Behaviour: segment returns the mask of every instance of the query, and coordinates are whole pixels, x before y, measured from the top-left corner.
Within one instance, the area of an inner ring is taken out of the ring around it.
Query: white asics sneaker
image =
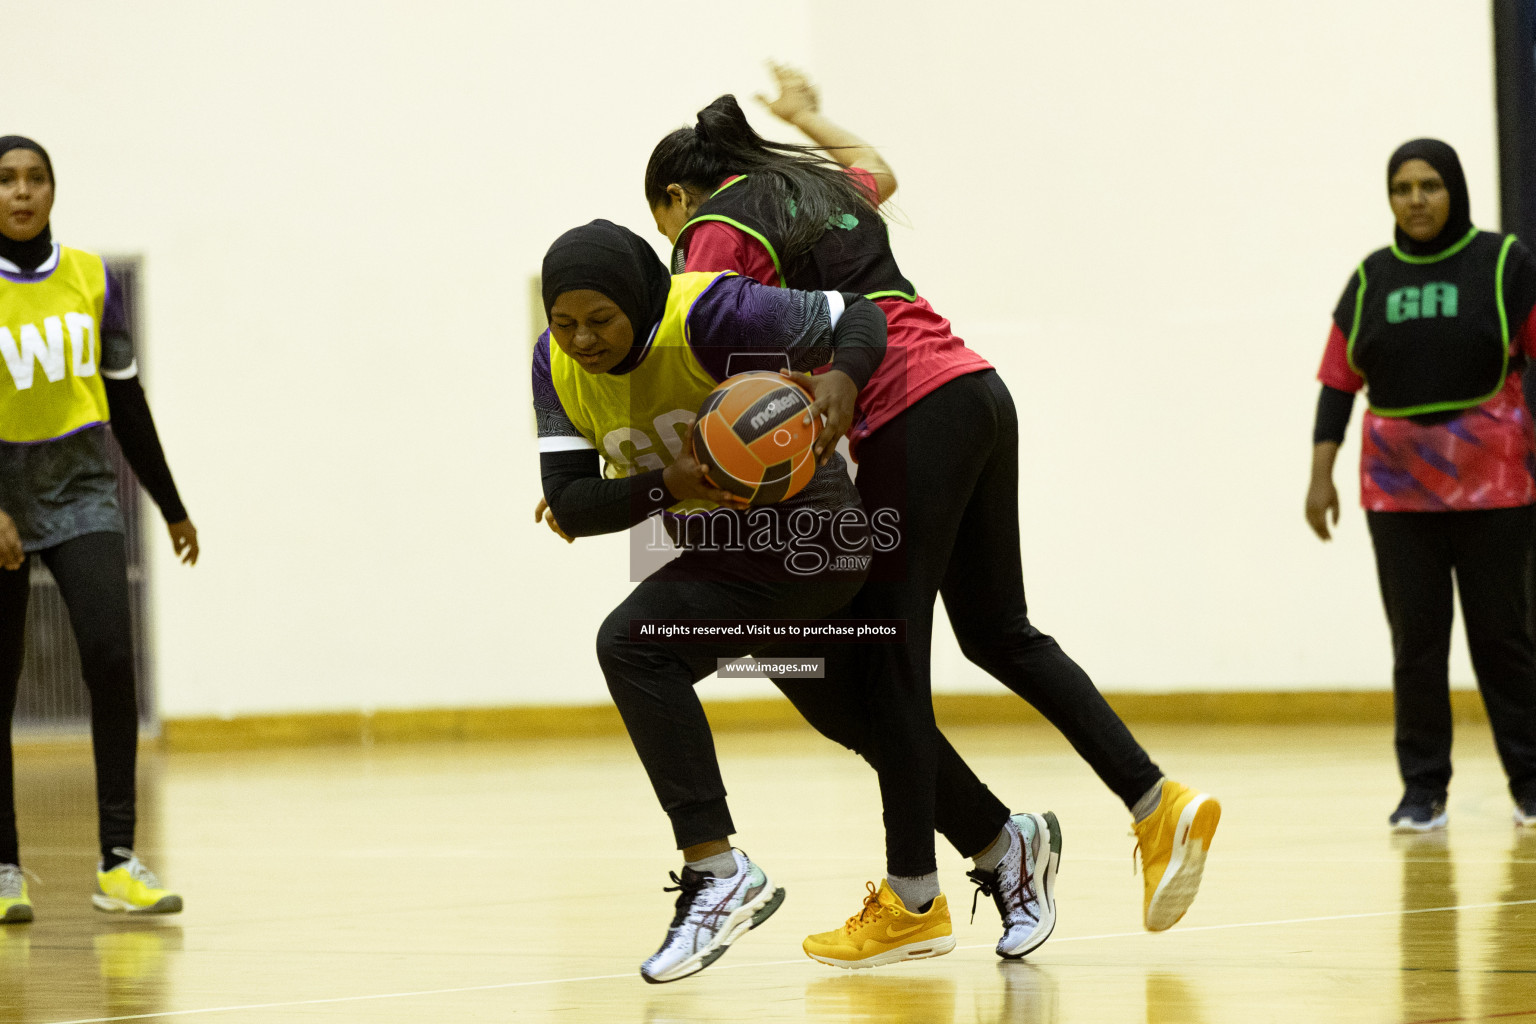
[[[1019,959],[1041,946],[1051,936],[1056,920],[1055,879],[1058,870],[1062,845],[1061,827],[1053,812],[1040,815],[1023,813],[1012,815],[1005,827],[1010,839],[1009,849],[995,872],[976,870],[966,873],[978,885],[973,897],[973,920],[977,898],[985,894],[992,897],[1002,920],[1004,931],[996,946],[997,954],[1006,959]],[[1034,842],[1025,840],[1025,820],[1033,822]]]
[[[702,970],[724,955],[730,944],[773,914],[783,902],[785,891],[774,886],[760,867],[751,862],[741,850],[731,850],[738,870],[731,878],[721,878],[684,867],[681,878],[673,872],[669,875],[676,884],[663,890],[680,892],[675,905],[676,911],[660,949],[642,964],[639,971],[647,983],[673,982]]]

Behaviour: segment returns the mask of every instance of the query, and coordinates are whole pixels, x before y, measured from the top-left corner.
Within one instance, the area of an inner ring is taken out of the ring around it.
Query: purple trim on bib
[[[0,440],[0,444],[28,446],[46,444],[69,437],[88,429],[105,425],[110,421],[100,420],[85,424],[54,437],[30,441],[18,441]]]
[[[40,283],[47,280],[58,269],[57,265],[42,274],[31,274],[25,273],[15,274],[0,268],[0,278],[15,284],[25,284]]]
[[[18,284],[38,283],[46,280],[62,265],[62,247],[60,243],[54,242],[54,254],[50,258],[52,265],[46,271],[13,273],[0,267],[0,278]]]

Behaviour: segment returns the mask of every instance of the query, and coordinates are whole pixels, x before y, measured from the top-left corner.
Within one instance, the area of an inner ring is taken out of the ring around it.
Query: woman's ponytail
[[[669,201],[665,188],[674,183],[707,195],[733,174],[747,174],[759,179],[760,215],[777,227],[787,259],[802,255],[814,245],[834,217],[859,210],[874,211],[872,199],[838,164],[821,155],[815,147],[772,142],[761,137],[752,127],[734,96],[726,93],[698,112],[695,126],[671,131],[653,150],[645,175],[645,200],[653,207]]]
[[[761,157],[763,141],[751,126],[745,114],[732,94],[724,94],[696,114],[695,134],[703,145],[721,155],[739,154],[751,158]]]

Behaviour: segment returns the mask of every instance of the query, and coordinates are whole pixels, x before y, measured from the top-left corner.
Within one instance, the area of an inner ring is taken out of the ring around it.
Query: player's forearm
[[[543,453],[540,458],[542,483],[546,502],[563,532],[572,537],[583,537],[623,531],[675,502],[662,482],[662,471],[657,470],[622,479],[606,479],[598,474],[598,457],[594,451]]]
[[[1354,401],[1353,393],[1323,385],[1320,392],[1315,416],[1313,438],[1314,443],[1331,442],[1336,449],[1344,440]]]
[[[1311,479],[1315,482],[1321,482],[1331,481],[1334,467],[1340,445],[1332,441],[1321,441],[1314,444],[1311,471]]]
[[[791,122],[834,160],[846,167],[855,167],[869,172],[877,178],[882,201],[895,191],[896,181],[894,173],[877,149],[852,132],[833,122],[818,111],[805,111],[795,116]]]
[[[178,523],[188,518],[169,467],[144,393],[137,377],[122,379],[105,377],[103,381],[108,399],[112,429],[126,460],[143,486],[156,503],[168,523]]]
[[[844,295],[848,304],[833,331],[833,350],[831,368],[845,372],[861,391],[883,361],[887,344],[887,322],[883,311],[872,301],[859,296]]]

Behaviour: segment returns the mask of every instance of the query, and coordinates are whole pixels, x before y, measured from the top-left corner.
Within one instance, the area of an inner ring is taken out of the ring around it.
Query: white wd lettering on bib
[[[0,281],[0,383],[0,442],[25,444],[52,440],[110,420],[110,410],[100,369],[102,360],[100,335],[109,285],[105,267],[99,255],[59,246],[57,264],[49,274],[27,282]]]
[[[36,365],[40,364],[48,382],[57,382],[63,379],[65,372],[64,334],[66,323],[71,342],[72,367],[76,377],[88,377],[96,373],[98,344],[95,318],[87,314],[71,312],[62,317],[52,316],[45,319],[41,332],[35,324],[21,324],[18,330],[20,343],[7,327],[0,327],[0,350],[17,390],[29,390],[33,385]]]
[[[96,372],[99,349],[95,318],[85,313],[72,312],[65,315],[65,321],[71,338],[73,361],[73,372],[78,377],[88,377]]]

